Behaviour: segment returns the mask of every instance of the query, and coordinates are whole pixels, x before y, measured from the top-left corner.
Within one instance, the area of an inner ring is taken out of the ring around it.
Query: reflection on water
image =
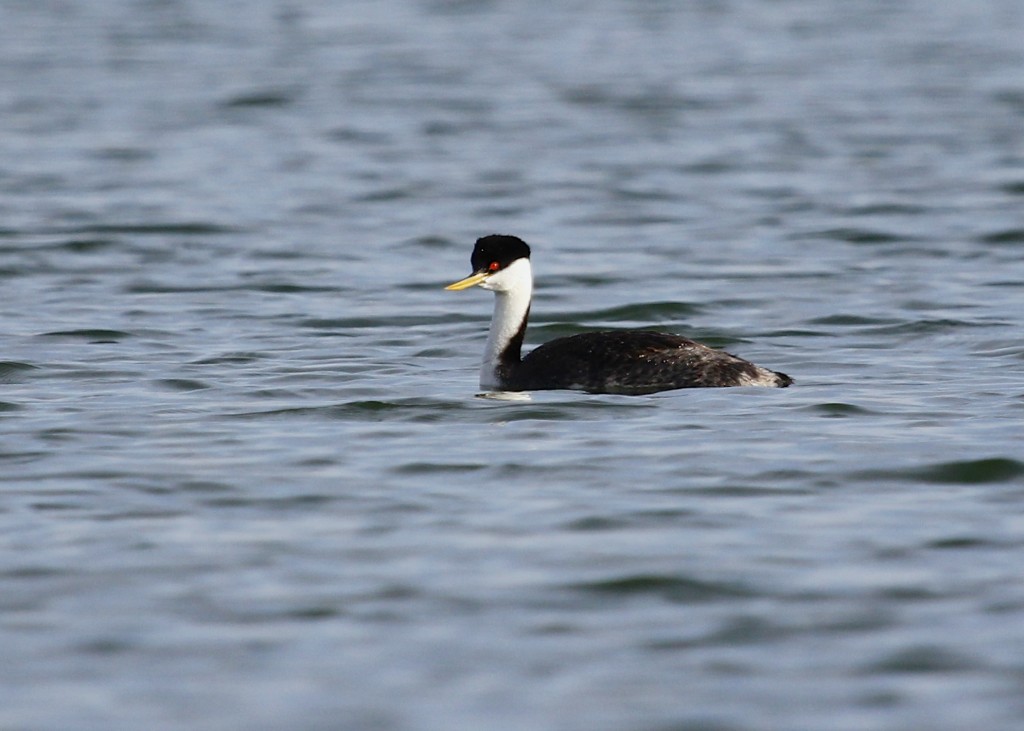
[[[487,392],[475,394],[477,398],[501,401],[532,401],[531,393],[525,392],[519,392],[499,391],[497,392]]]

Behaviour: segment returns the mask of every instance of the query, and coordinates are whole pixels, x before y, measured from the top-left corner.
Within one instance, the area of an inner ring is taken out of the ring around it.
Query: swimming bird
[[[590,332],[552,340],[532,350],[524,359],[521,354],[532,298],[533,280],[529,246],[519,237],[494,234],[477,239],[471,258],[472,274],[445,287],[449,290],[462,290],[477,285],[495,293],[495,305],[480,372],[480,389],[496,391],[523,391],[569,389],[593,393],[644,394],[680,388],[746,386],[786,387],[794,382],[788,375],[763,368],[740,358],[677,335],[645,330],[630,330]]]

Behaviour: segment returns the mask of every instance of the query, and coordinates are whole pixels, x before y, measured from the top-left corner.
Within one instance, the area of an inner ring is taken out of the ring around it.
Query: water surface
[[[1010,0],[941,3],[633,2],[134,3],[6,3],[0,14],[0,721],[8,729],[245,728],[692,730],[1018,728],[1024,713],[1024,491],[1021,287],[1024,282],[1024,10]],[[798,379],[790,390],[697,390],[632,397],[545,392],[525,402],[476,398],[477,367],[491,305],[489,293],[440,289],[466,274],[473,239],[491,232],[519,234],[533,245],[538,283],[527,345],[592,328],[654,326],[723,347]]]

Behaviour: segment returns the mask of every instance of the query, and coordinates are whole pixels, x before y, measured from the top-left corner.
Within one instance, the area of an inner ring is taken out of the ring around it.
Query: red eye
[[[494,272],[500,269],[500,263],[497,261],[492,261],[488,266],[488,270],[492,272]]]

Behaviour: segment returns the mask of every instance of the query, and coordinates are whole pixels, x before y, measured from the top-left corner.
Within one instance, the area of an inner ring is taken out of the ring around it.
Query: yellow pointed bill
[[[446,290],[462,290],[481,283],[489,277],[490,273],[488,272],[477,272],[461,280],[455,282],[445,287]]]

